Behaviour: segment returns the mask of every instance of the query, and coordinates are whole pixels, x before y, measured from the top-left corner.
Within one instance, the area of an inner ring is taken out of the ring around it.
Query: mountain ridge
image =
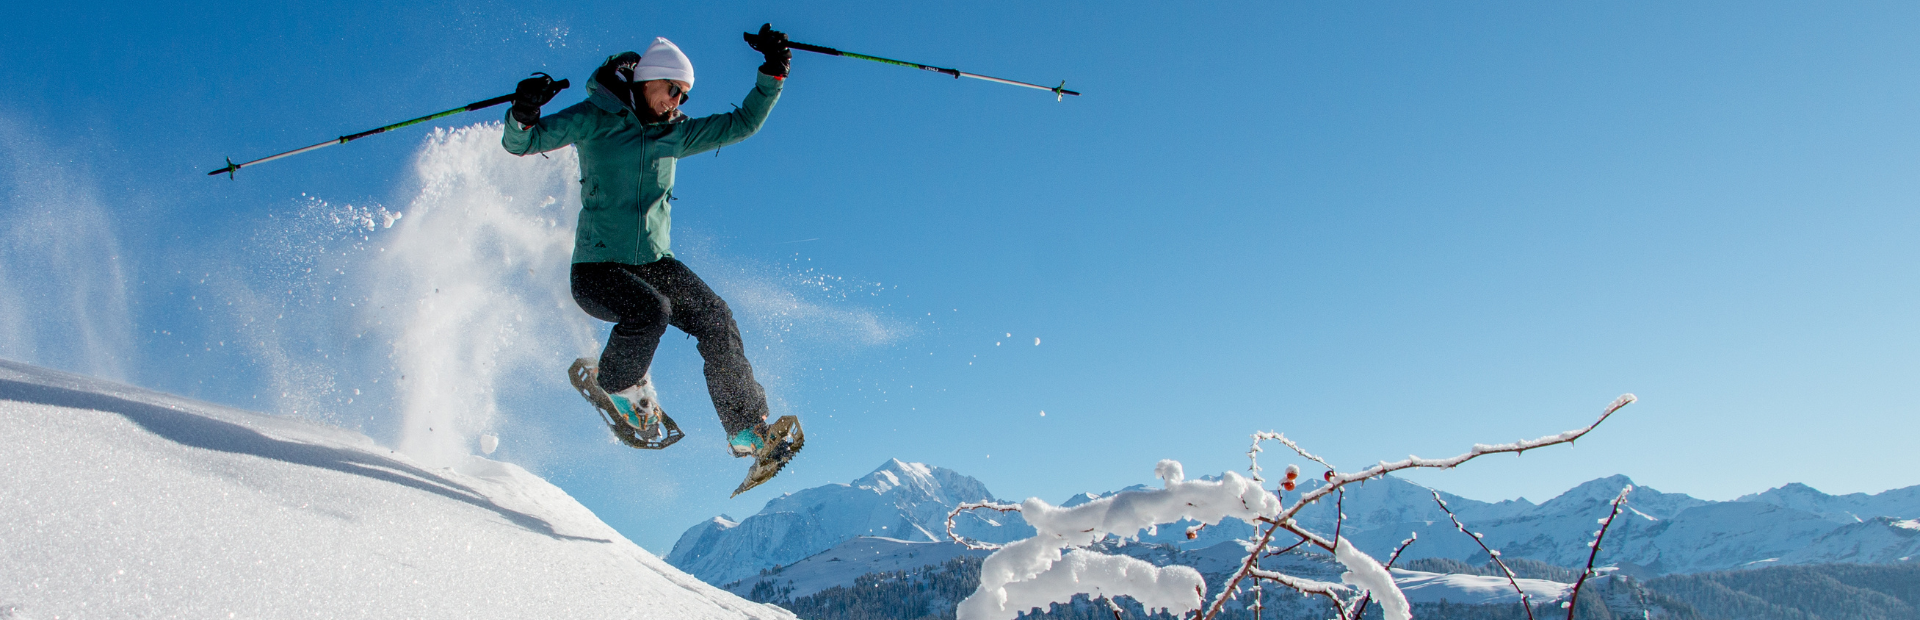
[[[1566,568],[1584,565],[1596,520],[1609,513],[1608,503],[1626,486],[1634,487],[1599,560],[1640,575],[1692,573],[1767,565],[1842,562],[1902,563],[1920,556],[1920,485],[1873,494],[1827,495],[1798,482],[1728,501],[1705,500],[1635,484],[1629,477],[1617,474],[1584,482],[1538,504],[1519,498],[1485,503],[1388,476],[1345,488],[1343,534],[1368,553],[1383,559],[1413,533],[1419,538],[1401,557],[1485,562],[1485,551],[1458,530],[1432,499],[1436,492],[1467,526],[1504,557],[1533,559]],[[771,500],[760,512],[737,523],[722,518],[687,530],[667,561],[717,585],[729,584],[772,568],[793,564],[864,535],[919,541],[944,541],[944,515],[960,502],[991,499],[991,492],[979,480],[943,468],[893,459],[852,483],[816,487]],[[1186,536],[1188,522],[1137,533],[1134,540],[1196,550],[1250,537],[1254,527],[1231,519]],[[1031,535],[1018,514],[972,511],[956,519],[956,532],[979,541],[1004,542]],[[1335,503],[1326,499],[1302,510],[1296,519],[1307,528],[1331,534],[1336,518]],[[1114,492],[1075,494],[1058,505],[1070,507],[1120,492],[1147,489],[1148,485],[1133,485]],[[724,549],[751,548],[762,540],[780,552],[743,556]],[[1282,495],[1286,502],[1325,483],[1309,479],[1300,489]]]
[[[944,468],[890,459],[872,472],[847,484],[834,483],[786,494],[768,501],[759,513],[740,520],[711,519],[684,532],[666,557],[667,562],[709,583],[721,586],[772,567],[791,564],[859,536],[878,536],[910,541],[946,541],[946,518],[952,507],[961,503],[995,499],[980,481]],[[1032,535],[1033,530],[1016,514],[1007,515],[968,513],[955,519],[955,533],[987,542],[1007,542]]]

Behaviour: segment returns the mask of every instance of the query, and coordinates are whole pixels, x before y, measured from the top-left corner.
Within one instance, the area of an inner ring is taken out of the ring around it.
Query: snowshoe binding
[[[616,395],[609,394],[597,384],[597,364],[592,358],[579,358],[571,366],[568,373],[571,384],[595,409],[617,439],[623,444],[636,449],[663,449],[685,437],[676,422],[655,402],[643,402],[637,395],[624,393]]]
[[[752,457],[755,461],[742,482],[731,496],[736,496],[769,480],[779,473],[804,445],[804,433],[796,417],[790,415],[781,417],[771,425],[761,424],[743,430],[729,439],[729,446],[736,457]]]

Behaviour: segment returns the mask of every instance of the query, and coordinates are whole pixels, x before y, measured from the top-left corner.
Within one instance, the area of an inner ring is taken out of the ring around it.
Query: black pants
[[[671,257],[640,266],[618,263],[577,263],[571,266],[571,290],[578,305],[592,317],[615,323],[599,363],[598,384],[610,393],[636,385],[646,373],[662,335],[670,324],[697,339],[710,395],[723,427],[729,436],[766,419],[768,412],[764,391],[755,379],[744,353],[741,336],[728,305],[683,263]]]

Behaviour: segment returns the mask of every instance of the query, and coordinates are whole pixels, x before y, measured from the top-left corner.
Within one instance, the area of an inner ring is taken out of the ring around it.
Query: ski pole
[[[833,48],[796,42],[787,42],[787,48],[828,55],[854,58],[913,68],[950,75],[957,79],[963,77],[971,78],[1047,91],[1054,92],[1057,101],[1063,100],[1063,95],[1081,96],[1080,92],[1064,89],[1064,80],[1057,86],[1051,87],[959,71],[955,69],[937,67],[921,64],[844,51]]]
[[[207,173],[210,177],[226,172],[231,180],[234,172],[242,168],[339,144],[343,144],[361,138],[416,124],[465,112],[483,109],[511,101],[516,97],[517,93],[486,99],[448,110],[409,120],[341,137],[305,147],[238,164],[233,162],[228,158],[226,167]],[[569,81],[564,79],[553,82],[550,88],[556,93],[569,87]],[[543,72],[534,75],[545,76]]]

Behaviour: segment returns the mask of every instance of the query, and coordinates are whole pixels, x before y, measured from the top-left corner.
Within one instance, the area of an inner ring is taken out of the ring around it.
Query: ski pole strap
[[[827,55],[854,58],[941,73],[958,78],[965,77],[1053,92],[1059,101],[1063,95],[1081,96],[1079,92],[1064,88],[1065,80],[1059,86],[1051,87],[994,77],[964,72],[958,70],[844,51],[829,47],[788,41],[787,48]]]

